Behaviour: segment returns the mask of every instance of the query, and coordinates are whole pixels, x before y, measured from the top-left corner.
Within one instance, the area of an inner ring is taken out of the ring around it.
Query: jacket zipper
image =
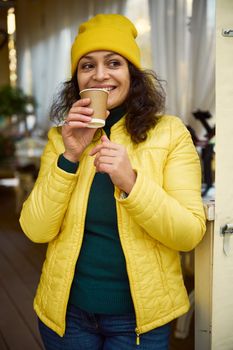
[[[140,334],[137,330],[137,328],[135,329],[136,335],[136,345],[139,346],[140,344]]]
[[[136,345],[139,346],[140,344],[140,332],[139,332],[137,327],[136,326],[135,330],[136,336]],[[126,260],[126,256],[122,243],[120,231],[119,226],[118,224],[119,234],[119,236],[123,252]],[[130,288],[132,296],[134,306],[135,310],[135,314],[137,315],[137,312],[134,301],[133,292],[131,288]],[[116,206],[117,212],[117,218],[119,218],[120,212],[119,214],[120,209],[119,209],[118,205]],[[129,281],[130,283],[130,280]],[[137,323],[136,325],[137,326]]]
[[[140,334],[137,327],[136,329],[135,327],[136,339],[136,346],[140,346]],[[119,230],[119,226],[118,224],[119,236],[122,248],[125,258],[126,259],[125,253],[123,247],[121,239],[120,228]],[[118,220],[119,213],[119,209],[117,204],[116,208],[117,212],[117,218]],[[135,312],[137,314],[135,305],[134,304]],[[109,138],[112,142],[111,137],[111,133]],[[104,133],[105,135],[105,132]]]

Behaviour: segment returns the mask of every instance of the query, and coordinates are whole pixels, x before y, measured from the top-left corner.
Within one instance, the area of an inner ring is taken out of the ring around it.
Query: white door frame
[[[227,224],[233,224],[233,36],[223,36],[223,30],[233,30],[233,0],[216,0],[216,162],[215,185],[216,190],[215,201],[215,215],[214,226],[212,221],[208,221],[208,227],[206,235],[200,245],[195,249],[195,315],[196,319],[195,326],[195,350],[233,350],[233,344],[233,234],[222,235],[221,230]]]

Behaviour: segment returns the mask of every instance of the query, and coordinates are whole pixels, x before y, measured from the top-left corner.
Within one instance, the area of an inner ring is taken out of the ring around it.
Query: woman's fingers
[[[130,193],[135,182],[137,177],[136,173],[133,169],[125,147],[121,145],[113,143],[108,139],[106,135],[104,135],[100,138],[102,143],[93,148],[89,154],[92,156],[95,156],[94,163],[97,172],[110,174],[109,175],[114,185],[118,186],[121,189],[127,193]]]
[[[111,165],[115,164],[116,165],[121,159],[121,146],[113,143],[109,141],[109,139],[105,136],[101,138],[102,140],[102,144],[98,145],[89,153],[91,156],[95,156],[94,164],[96,167],[97,171],[103,171],[103,166],[104,168],[106,164]]]
[[[108,152],[109,155],[109,151],[116,151],[118,148],[120,146],[113,143],[105,136],[105,135],[101,137],[102,144],[99,144],[92,149],[89,154],[91,156],[97,155],[98,153],[102,154],[104,154],[100,152]]]
[[[101,137],[101,141],[104,142],[111,143],[111,142],[107,136],[108,135],[104,135]],[[113,143],[112,142],[112,144],[113,144]]]
[[[84,99],[80,99],[74,102],[71,108],[76,107],[85,106],[89,105],[91,101],[90,98],[82,98]]]
[[[73,129],[82,128],[86,128],[88,127],[88,123],[90,120],[77,121],[73,120],[66,120],[66,121],[63,126],[65,128]]]
[[[92,156],[96,155],[102,147],[102,145],[98,145],[96,146],[90,151],[89,155]]]
[[[89,106],[84,106],[81,105],[77,106],[72,106],[69,111],[70,114],[75,114],[79,113],[80,114],[84,114],[91,115],[93,113],[93,109],[88,107]]]
[[[93,109],[86,107],[85,106],[87,103],[89,99],[84,99],[84,105],[83,104],[83,100],[79,100],[74,103],[69,112],[66,118],[64,127],[69,128],[86,128],[88,123],[91,121],[91,116],[93,113]]]
[[[88,107],[90,100],[91,99],[87,98],[85,99],[81,99],[75,102],[70,109],[66,118],[66,122],[68,123],[72,121],[90,122],[91,118],[91,116],[93,113],[93,109]]]

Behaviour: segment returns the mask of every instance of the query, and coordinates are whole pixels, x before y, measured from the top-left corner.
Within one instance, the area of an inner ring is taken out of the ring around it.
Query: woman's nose
[[[108,78],[108,73],[105,67],[101,66],[97,66],[95,70],[93,78],[96,80],[100,80],[98,81],[104,80]]]

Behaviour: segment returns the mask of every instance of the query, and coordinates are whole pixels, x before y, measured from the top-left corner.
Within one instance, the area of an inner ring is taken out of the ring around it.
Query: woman
[[[189,304],[181,273],[179,252],[193,249],[202,238],[205,231],[205,221],[200,192],[200,163],[189,133],[178,117],[162,115],[164,100],[163,91],[156,76],[140,69],[140,52],[135,40],[137,33],[135,27],[125,16],[101,14],[82,24],[73,44],[71,53],[72,69],[72,79],[64,85],[64,89],[52,107],[51,113],[54,119],[59,120],[66,116],[64,126],[50,129],[48,143],[42,156],[40,172],[32,193],[24,204],[21,215],[20,222],[25,234],[34,242],[49,243],[41,278],[33,306],[39,318],[39,327],[46,349],[102,349],[106,350],[157,349],[168,349],[170,322],[188,311]],[[109,114],[104,128],[96,130],[88,127],[93,111],[89,106],[91,99],[79,99],[79,90],[94,87],[107,89],[109,93],[107,105]]]

